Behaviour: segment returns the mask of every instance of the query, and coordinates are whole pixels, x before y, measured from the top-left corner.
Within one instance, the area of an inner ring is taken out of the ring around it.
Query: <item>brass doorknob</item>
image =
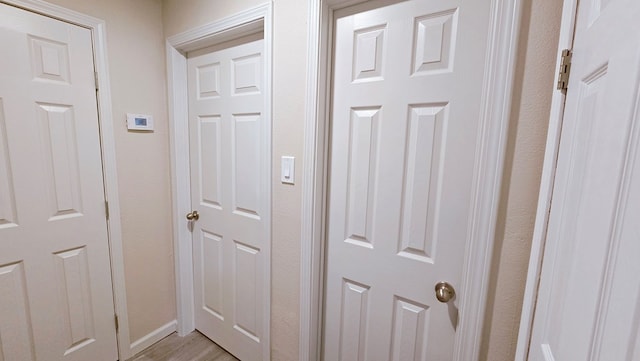
[[[195,220],[196,222],[199,218],[199,215],[197,211],[192,211],[186,215],[186,219],[190,221]]]
[[[446,282],[440,282],[435,285],[436,298],[437,298],[439,302],[446,303],[448,302],[455,297],[455,291],[452,285]]]

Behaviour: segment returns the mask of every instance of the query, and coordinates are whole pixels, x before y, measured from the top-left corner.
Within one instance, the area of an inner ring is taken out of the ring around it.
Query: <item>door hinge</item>
[[[96,72],[94,72],[94,76],[95,88],[97,90],[99,90],[99,86],[98,73]]]
[[[109,219],[109,208],[108,201],[105,201],[105,216],[108,221]]]
[[[569,79],[571,66],[572,55],[572,51],[568,49],[563,49],[561,57],[561,61],[558,80],[557,89],[562,91],[566,93],[568,86]]]
[[[115,323],[115,327],[117,333],[119,329],[119,320],[117,315],[114,315]]]

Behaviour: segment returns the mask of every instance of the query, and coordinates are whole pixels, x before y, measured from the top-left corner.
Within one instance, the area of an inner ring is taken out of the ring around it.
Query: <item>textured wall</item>
[[[176,318],[174,269],[171,221],[171,202],[169,152],[166,100],[166,76],[164,39],[162,29],[162,6],[160,0],[47,0],[53,3],[106,21],[111,89],[122,224],[127,298],[131,342],[135,341]],[[126,130],[125,117],[126,112],[152,114],[155,121],[155,133],[131,133]]]
[[[553,86],[562,2],[557,0],[524,0],[512,109],[506,160],[493,259],[488,305],[483,336],[481,360],[494,361],[510,361],[514,359],[535,216]]]

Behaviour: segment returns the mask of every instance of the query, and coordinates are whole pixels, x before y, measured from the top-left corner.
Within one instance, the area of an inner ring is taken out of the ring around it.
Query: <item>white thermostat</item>
[[[153,116],[149,115],[139,114],[135,114],[127,113],[127,127],[129,130],[148,131],[153,131],[154,127]]]

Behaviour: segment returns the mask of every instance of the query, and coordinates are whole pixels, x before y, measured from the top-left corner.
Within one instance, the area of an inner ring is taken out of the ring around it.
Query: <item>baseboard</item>
[[[148,334],[133,342],[130,344],[131,355],[135,355],[149,347],[164,338],[177,330],[177,321],[173,320]]]

